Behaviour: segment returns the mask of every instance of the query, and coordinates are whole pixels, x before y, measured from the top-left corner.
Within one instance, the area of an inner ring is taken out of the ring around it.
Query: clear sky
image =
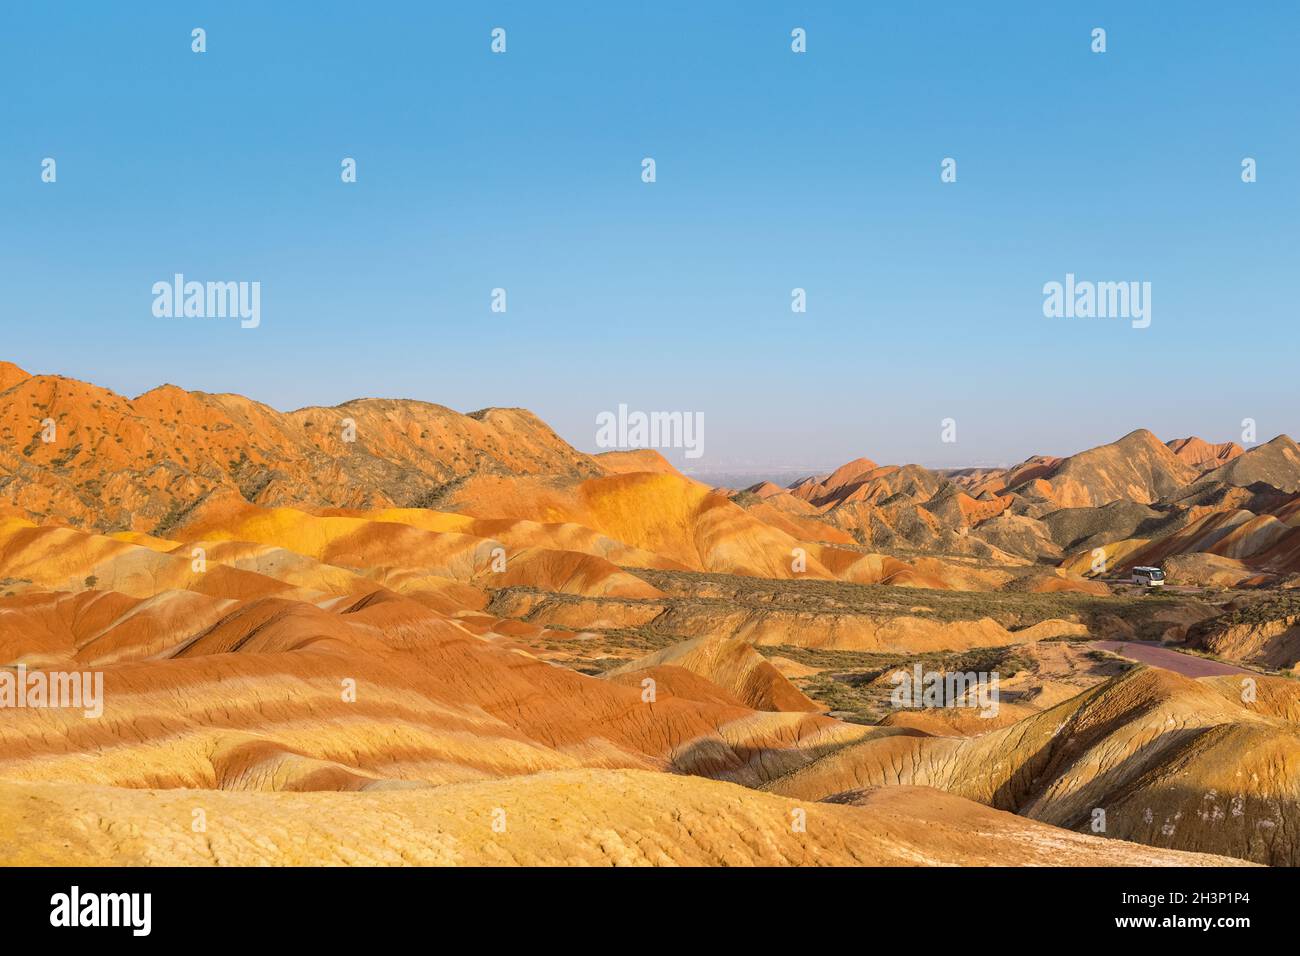
[[[1256,418],[1261,438],[1300,431],[1296,398],[1300,235],[1300,4],[1272,3],[565,3],[24,3],[0,11],[0,358],[136,394],[161,383],[244,394],[283,409],[371,396],[424,398],[466,411],[490,405],[528,406],[582,450],[595,450],[597,413],[618,408],[702,412],[706,452],[693,468],[732,470],[831,465],[856,456],[936,465],[1014,461],[1033,453],[1070,453],[1145,425],[1164,437],[1238,438],[1243,417]],[[151,286],[179,271],[191,279],[260,281],[261,327],[243,330],[233,320],[155,318]],[[1152,322],[1044,318],[1042,285],[1070,273],[1097,281],[1150,281]],[[507,289],[507,313],[489,311],[492,288]],[[342,158],[357,159],[358,182],[340,182]],[[807,289],[807,313],[790,312],[792,288]],[[207,29],[207,53],[191,52],[191,28]],[[1241,182],[1242,158],[1258,160],[1258,182]],[[507,53],[490,52],[492,28],[507,30]],[[807,29],[807,53],[790,51],[792,28]],[[1092,28],[1107,29],[1107,53],[1090,51]],[[957,160],[957,183],[939,182],[944,157]],[[941,420],[957,420],[957,444],[941,443]],[[40,182],[43,158],[57,159],[57,182]],[[655,158],[657,182],[641,182],[642,158]]]

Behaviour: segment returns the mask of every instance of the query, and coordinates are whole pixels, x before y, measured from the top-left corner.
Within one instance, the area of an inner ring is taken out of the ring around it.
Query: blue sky
[[[1300,430],[1295,390],[1300,199],[1297,184],[1300,9],[1293,3],[1136,5],[1129,3],[313,4],[16,4],[0,12],[0,290],[1,358],[136,394],[161,383],[246,394],[282,409],[369,396],[417,397],[466,411],[494,404],[531,407],[580,449],[595,450],[595,415],[618,407],[704,413],[704,469],[818,468],[858,456],[938,465],[1018,460],[1032,453],[1068,453],[1147,426],[1164,437],[1238,438],[1242,417],[1256,418],[1261,438]],[[1091,280],[1152,282],[1152,327],[1136,331],[1124,320],[1044,319],[1042,285],[1070,272]],[[261,281],[263,324],[153,317],[151,286],[178,271],[192,279]],[[490,53],[490,30],[507,29],[508,53]],[[358,160],[358,183],[340,182],[342,157]],[[492,288],[507,288],[508,313],[489,311]],[[807,29],[808,53],[790,52],[791,28]],[[790,312],[791,288],[807,289],[808,313]],[[942,158],[958,160],[958,182],[939,182]],[[190,30],[205,27],[209,52],[191,53]],[[957,419],[957,444],[940,442],[940,420]],[[1257,159],[1259,182],[1240,182],[1244,156]],[[1107,29],[1107,53],[1090,52],[1090,31]],[[45,156],[57,159],[58,182],[39,181]],[[656,158],[657,183],[640,182],[644,156]]]

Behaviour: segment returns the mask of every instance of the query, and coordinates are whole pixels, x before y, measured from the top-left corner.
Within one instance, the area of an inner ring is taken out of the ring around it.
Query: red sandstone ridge
[[[1230,461],[1244,453],[1244,448],[1232,442],[1212,444],[1194,436],[1188,438],[1172,440],[1166,444],[1180,460],[1202,471],[1213,469]]]

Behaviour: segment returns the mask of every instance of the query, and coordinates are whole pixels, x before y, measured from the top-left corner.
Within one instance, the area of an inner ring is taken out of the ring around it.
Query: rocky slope
[[[256,795],[206,791],[131,791],[65,785],[0,783],[0,859],[18,865],[229,865],[740,866],[916,866],[921,865],[1224,866],[1238,861],[1078,835],[925,789],[901,788],[850,795],[836,803],[803,804],[717,782],[632,771],[567,771],[437,788],[353,794],[328,793]],[[203,811],[204,832],[194,833],[195,810]]]

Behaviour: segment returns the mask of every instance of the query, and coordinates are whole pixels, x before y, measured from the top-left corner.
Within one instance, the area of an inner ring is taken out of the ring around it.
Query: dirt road
[[[1108,651],[1132,660],[1164,668],[1192,678],[1237,674],[1253,674],[1257,673],[1248,669],[1179,652],[1154,642],[1120,641],[1104,640],[1089,642],[1091,648]]]

